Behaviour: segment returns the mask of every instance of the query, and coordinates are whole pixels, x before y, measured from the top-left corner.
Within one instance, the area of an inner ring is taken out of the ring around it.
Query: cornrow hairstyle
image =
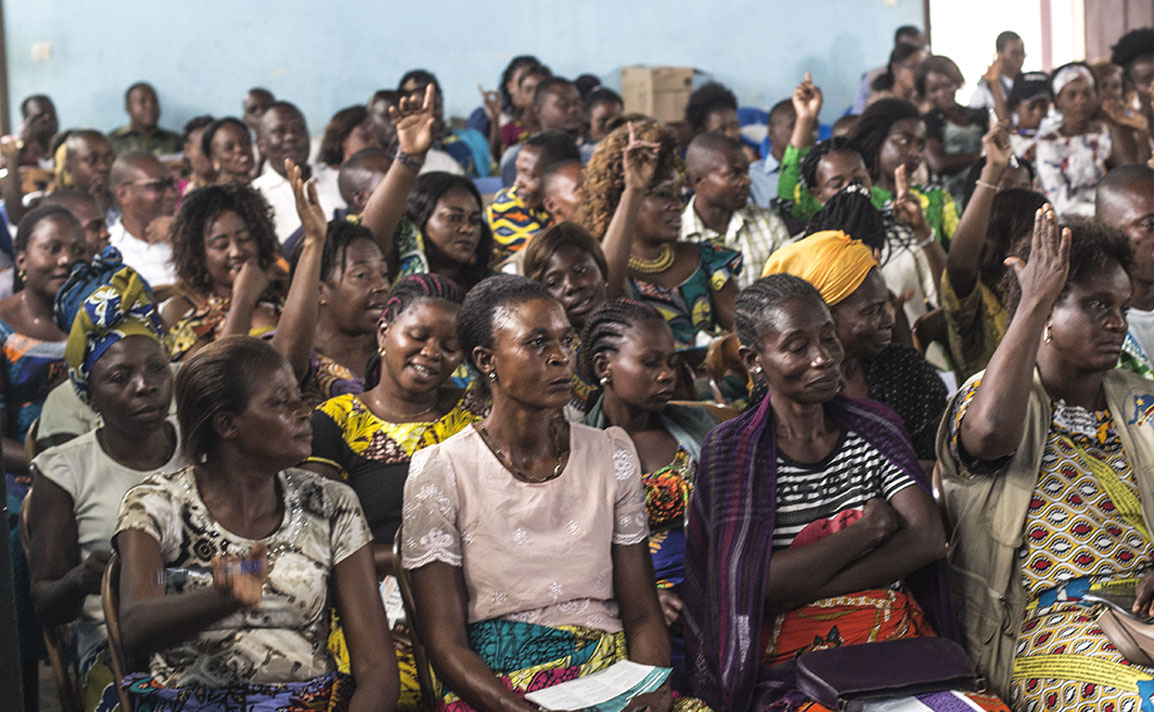
[[[614,130],[598,143],[593,155],[583,171],[582,180],[577,192],[580,199],[576,220],[596,238],[601,239],[605,234],[625,187],[622,155],[629,141],[629,125],[623,125]],[[651,185],[655,185],[676,175],[684,175],[684,166],[678,155],[676,140],[672,132],[664,125],[652,120],[632,122],[634,136],[641,141],[654,142],[659,144],[657,163]]]
[[[205,156],[212,158],[212,141],[215,134],[225,125],[232,125],[242,132],[245,137],[251,139],[248,127],[240,119],[233,117],[223,117],[210,123],[202,134],[201,141],[201,147]]]
[[[253,385],[261,381],[263,375],[278,368],[287,367],[288,363],[267,341],[247,336],[235,335],[217,339],[199,351],[182,366],[175,378],[175,397],[177,408],[177,417],[182,437],[181,450],[191,463],[199,463],[215,452],[219,444],[212,420],[219,412],[237,413],[244,410],[253,396]]]
[[[381,320],[387,323],[393,321],[412,305],[422,300],[442,300],[460,306],[465,300],[465,291],[452,280],[433,273],[408,275],[397,282],[391,291],[382,312]]]
[[[1066,281],[1059,296],[1059,302],[1066,296],[1073,285],[1082,284],[1098,274],[1112,262],[1118,263],[1129,278],[1133,264],[1133,253],[1128,237],[1119,230],[1090,219],[1076,218],[1062,225],[1071,229],[1069,265]],[[1006,270],[1003,282],[1003,292],[1006,296],[1007,308],[1012,317],[1021,299],[1021,287],[1014,270]],[[1031,232],[1018,240],[1010,254],[1028,263],[1030,257],[1032,230],[1031,225]]]
[[[820,294],[810,283],[799,277],[784,273],[777,273],[759,279],[738,294],[734,306],[734,318],[735,330],[742,345],[755,350],[760,348],[762,336],[774,311],[795,300],[807,299],[826,308],[825,304]]]
[[[408,197],[406,208],[407,217],[423,235],[429,219],[442,196],[454,189],[465,190],[475,199],[479,209],[483,209],[484,204],[475,183],[470,178],[439,171],[431,171],[418,176],[414,186]],[[489,275],[488,262],[493,249],[493,237],[488,221],[482,218],[481,225],[481,237],[477,247],[476,258],[472,264],[465,266],[462,286],[467,290]],[[430,240],[424,240],[424,249],[426,253],[436,254],[437,248]]]
[[[274,262],[279,253],[279,244],[275,231],[271,207],[260,193],[248,185],[231,185],[227,186],[207,186],[191,193],[184,198],[170,228],[173,248],[173,263],[178,280],[188,288],[206,290],[211,287],[210,277],[205,266],[205,234],[214,220],[223,213],[229,211],[236,213],[245,225],[256,245],[259,265],[265,269]]]
[[[859,116],[847,137],[858,149],[872,178],[877,181],[879,171],[878,161],[880,150],[894,124],[905,119],[922,119],[916,106],[904,100],[896,98],[887,98],[879,100],[870,106]]]
[[[58,219],[64,221],[70,229],[83,234],[83,229],[78,220],[65,207],[58,205],[42,205],[25,214],[19,225],[13,243],[14,253],[20,253],[27,249],[31,236],[42,221],[50,219]]]
[[[607,279],[608,271],[607,262],[599,242],[584,228],[576,223],[567,221],[551,226],[534,237],[524,251],[523,270],[525,275],[538,282],[543,282],[545,271],[554,254],[563,247],[571,246],[588,253],[597,265],[603,279]]]
[[[182,132],[182,143],[188,143],[192,133],[199,129],[209,126],[214,122],[214,118],[210,115],[202,115],[190,119],[184,126]]]
[[[350,245],[362,239],[371,242],[379,254],[380,250],[370,230],[366,226],[341,219],[334,219],[328,223],[325,240],[322,249],[320,275],[321,281],[332,285],[332,279],[338,270],[343,271],[346,265],[347,252]],[[290,259],[290,280],[295,277],[300,257],[305,241],[299,239],[294,246]]]
[[[363,105],[354,105],[342,109],[332,116],[326,127],[319,149],[319,157],[322,162],[331,167],[338,168],[343,162],[345,158],[343,145],[346,138],[359,126],[368,120],[368,109]]]
[[[859,153],[858,149],[844,136],[836,136],[817,142],[801,161],[800,168],[803,186],[811,189],[817,187],[817,171],[821,160],[828,155],[845,151]]]
[[[582,332],[577,366],[587,381],[591,383],[598,383],[595,377],[594,360],[599,353],[615,353],[631,330],[648,321],[657,321],[666,323],[660,312],[652,307],[631,299],[619,299],[603,304],[590,315]]]
[[[869,190],[860,184],[855,182],[839,191],[812,217],[806,228],[806,235],[828,230],[840,230],[855,239],[861,240],[864,244],[874,250],[882,250],[886,243],[886,228],[885,219],[872,203]]]
[[[1114,64],[1122,67],[1128,75],[1133,63],[1140,58],[1154,55],[1154,28],[1145,27],[1132,30],[1123,35],[1113,47],[1110,60]]]
[[[541,63],[535,56],[529,55],[520,55],[514,57],[505,68],[500,78],[498,90],[501,96],[502,102],[502,107],[505,111],[509,111],[512,107],[512,98],[507,87],[516,72],[523,68],[527,68],[542,67]]]
[[[703,128],[710,114],[719,109],[731,109],[736,111],[738,107],[737,99],[734,93],[722,84],[715,82],[710,82],[691,92],[685,111],[685,119],[695,133],[699,133]]]
[[[457,317],[457,331],[462,351],[471,366],[477,368],[473,360],[473,352],[477,347],[492,348],[494,344],[493,331],[494,317],[499,308],[539,299],[547,300],[561,305],[542,284],[523,276],[502,274],[488,277],[468,291]]]

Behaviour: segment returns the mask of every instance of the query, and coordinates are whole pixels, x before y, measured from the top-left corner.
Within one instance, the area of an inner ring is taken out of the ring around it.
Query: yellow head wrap
[[[816,288],[828,306],[834,306],[852,294],[862,283],[871,269],[878,266],[870,248],[840,231],[823,231],[808,236],[801,240],[784,246],[773,253],[766,262],[762,276],[780,273],[786,273],[805,279]]]

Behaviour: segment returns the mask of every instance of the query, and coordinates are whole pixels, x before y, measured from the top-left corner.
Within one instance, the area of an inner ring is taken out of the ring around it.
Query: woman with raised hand
[[[396,706],[398,681],[391,640],[374,573],[370,533],[354,492],[346,485],[294,467],[310,453],[309,409],[300,401],[296,380],[288,364],[267,342],[236,335],[208,345],[185,363],[176,378],[176,397],[184,457],[195,464],[172,474],[154,475],[125,494],[113,542],[123,562],[120,576],[121,632],[128,657],[149,656],[149,672],[130,675],[123,683],[139,709],[215,710],[238,697],[251,707],[282,708],[307,704],[335,710],[390,712]],[[327,649],[329,609],[334,604],[344,623],[353,679],[338,673]]]
[[[123,265],[115,248],[110,247],[88,268],[75,270],[58,296],[67,320],[72,322],[66,353],[72,384],[80,398],[102,417],[102,425],[62,445],[44,450],[32,463],[34,485],[29,495],[31,591],[40,622],[50,626],[74,623],[84,710],[110,710],[116,701],[109,658],[100,593],[101,576],[111,551],[113,535],[123,493],[152,474],[174,472],[187,465],[179,450],[178,429],[168,416],[172,394],[172,372],[161,340],[160,325],[151,293],[132,269]]]
[[[560,411],[568,399],[574,359],[572,329],[560,304],[539,284],[527,278],[503,275],[486,280],[469,293],[458,317],[461,348],[492,393],[493,406],[487,418],[447,440],[415,454],[405,491],[402,565],[411,572],[422,637],[446,691],[441,706],[454,710],[485,709],[533,710],[523,694],[562,680],[589,674],[623,659],[662,667],[669,664],[669,641],[655,589],[638,455],[626,432],[613,426],[604,431],[566,422]],[[672,705],[668,685],[633,698],[625,709],[664,712]]]
[[[582,201],[577,221],[601,239],[609,271],[607,282],[609,297],[629,296],[660,310],[670,323],[678,348],[695,345],[700,334],[709,335],[732,328],[732,304],[738,290],[734,277],[742,268],[741,254],[709,244],[678,241],[684,201],[681,191],[683,170],[672,133],[656,122],[642,121],[619,127],[599,144],[584,174],[580,191]]]
[[[1154,486],[1147,464],[1154,458],[1154,433],[1149,414],[1154,392],[1151,382],[1116,366],[1127,335],[1126,312],[1131,301],[1131,247],[1124,234],[1095,222],[1076,222],[1060,229],[1052,206],[1037,210],[1032,237],[1013,251],[1006,280],[1010,326],[985,370],[971,378],[953,398],[937,444],[948,516],[958,525],[949,552],[963,641],[980,672],[1019,709],[1054,707],[1054,700],[1072,700],[1086,709],[1138,709],[1154,676],[1154,668],[1126,659],[1100,626],[1082,595],[1107,589],[1129,598],[1123,604],[1140,617],[1151,616],[1154,576],[1146,570],[1154,549],[1149,532]],[[1079,665],[1065,665],[1076,652]]]

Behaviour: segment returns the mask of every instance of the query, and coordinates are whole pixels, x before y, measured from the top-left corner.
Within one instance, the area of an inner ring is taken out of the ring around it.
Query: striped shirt
[[[856,433],[844,431],[830,454],[817,463],[803,463],[792,460],[778,450],[777,473],[777,506],[774,525],[773,544],[775,550],[788,547],[802,530],[813,524],[827,521],[847,510],[862,510],[869,499],[879,496],[889,500],[899,491],[916,483]]]
[[[738,287],[742,290],[760,278],[763,266],[774,251],[791,240],[789,232],[782,220],[771,210],[751,203],[733,213],[724,235],[707,227],[695,211],[695,198],[690,200],[682,215],[680,240],[691,242],[708,242],[718,247],[738,251],[742,255],[745,268],[737,277]]]

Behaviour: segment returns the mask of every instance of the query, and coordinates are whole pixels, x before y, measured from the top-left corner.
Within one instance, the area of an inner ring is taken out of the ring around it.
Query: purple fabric
[[[934,712],[974,712],[972,707],[952,692],[939,692],[917,696],[917,700]]]
[[[693,691],[716,711],[741,712],[748,710],[792,709],[806,699],[795,687],[792,664],[771,669],[761,663],[760,636],[764,606],[764,576],[771,555],[775,513],[777,449],[772,407],[767,396],[758,407],[711,430],[703,446],[686,532],[685,628],[689,666],[693,672]],[[855,432],[928,492],[929,484],[919,465],[904,426],[894,411],[875,401],[851,399],[840,395],[825,405],[827,413],[847,430]],[[956,624],[950,606],[946,563],[943,559],[909,575],[904,581],[940,635],[957,640]]]

